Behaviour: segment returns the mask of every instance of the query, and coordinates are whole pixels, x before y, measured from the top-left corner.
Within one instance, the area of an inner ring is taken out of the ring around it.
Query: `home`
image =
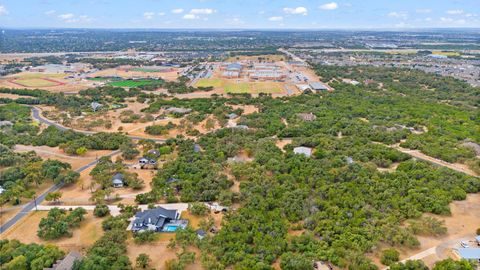
[[[231,113],[227,115],[228,119],[234,119],[238,118],[238,115],[234,113]]]
[[[147,153],[156,157],[159,157],[160,156],[160,152],[159,151],[155,149],[152,149],[147,152]]]
[[[74,251],[70,251],[62,260],[58,260],[55,264],[53,264],[51,268],[42,268],[45,270],[69,270],[73,269],[75,262],[82,259],[82,255],[78,252]]]
[[[117,173],[113,176],[112,180],[112,184],[114,188],[120,188],[124,186],[124,178],[123,174],[119,173]]]
[[[460,257],[462,259],[478,262],[480,261],[480,248],[458,248],[456,251],[457,253]]]
[[[195,153],[201,152],[202,149],[200,145],[198,144],[194,144],[194,149],[193,149]]]
[[[177,210],[168,210],[162,207],[156,207],[158,208],[144,210],[144,211],[136,213],[134,219],[131,224],[131,230],[134,232],[152,231],[159,232],[173,232],[180,228],[186,228],[188,221],[180,219],[180,212]]]
[[[156,168],[157,164],[157,161],[154,159],[146,157],[143,157],[139,159],[139,163],[141,168],[143,169],[149,167]]]
[[[102,107],[102,104],[101,104],[97,102],[92,102],[91,105],[92,110],[95,112],[100,108]]]
[[[305,147],[301,146],[303,147],[295,147],[293,150],[294,154],[296,154],[303,155],[307,157],[311,157],[312,153],[312,148]]]
[[[205,239],[206,233],[204,230],[200,229],[196,231],[196,232],[198,239],[202,240],[204,237]]]
[[[1,185],[0,188],[0,194],[1,194],[6,191]]]
[[[298,118],[304,121],[312,121],[316,120],[317,117],[312,113],[301,113],[297,114]]]

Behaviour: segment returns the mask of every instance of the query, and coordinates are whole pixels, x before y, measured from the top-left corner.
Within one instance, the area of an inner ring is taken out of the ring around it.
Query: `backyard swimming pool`
[[[169,225],[165,227],[164,231],[167,232],[175,232],[178,228],[180,226],[176,225]]]

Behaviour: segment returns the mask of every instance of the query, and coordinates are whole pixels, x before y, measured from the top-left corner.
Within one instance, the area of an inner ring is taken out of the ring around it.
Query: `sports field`
[[[145,85],[149,85],[159,83],[161,82],[157,80],[124,80],[122,81],[118,81],[110,82],[109,84],[110,86],[119,87],[125,87],[129,88],[145,86]]]
[[[206,78],[202,78],[204,79],[200,79],[196,84],[196,87],[213,87],[215,88],[220,87],[224,84],[223,83],[222,79],[216,79],[212,78],[208,79]]]
[[[59,86],[63,84],[64,83],[60,82],[51,79],[43,78],[21,78],[19,79],[14,79],[9,81],[9,82],[25,87],[31,87],[29,88],[38,87],[50,87]]]
[[[207,79],[201,79],[196,83],[195,87],[205,87],[222,88],[227,93],[249,93],[253,94],[264,93],[282,93],[284,90],[283,84],[278,82],[234,82],[234,80],[231,80],[219,78],[211,78]]]
[[[436,55],[440,55],[450,57],[457,57],[462,55],[458,52],[450,51],[433,51],[432,54]]]
[[[283,88],[281,83],[271,82],[242,82],[240,83],[230,83],[226,84],[224,88],[226,93],[249,93],[254,94],[265,93],[269,93],[273,94],[278,93],[283,93]]]

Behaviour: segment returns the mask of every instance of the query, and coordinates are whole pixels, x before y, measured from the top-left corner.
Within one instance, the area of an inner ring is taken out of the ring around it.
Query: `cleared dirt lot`
[[[22,242],[27,243],[52,244],[59,246],[62,250],[69,251],[75,250],[78,251],[83,252],[102,236],[103,232],[101,225],[102,219],[94,217],[92,212],[88,212],[81,224],[79,228],[74,229],[72,238],[63,238],[52,241],[46,241],[39,238],[36,233],[41,219],[47,216],[48,212],[46,211],[39,211],[35,212],[31,212],[28,216],[21,220],[1,236],[7,239],[17,239]]]
[[[112,151],[105,150],[90,150],[83,156],[71,156],[67,155],[58,147],[39,146],[21,145],[15,145],[15,152],[23,152],[36,151],[37,155],[45,159],[53,159],[69,163],[74,170],[79,168],[90,163],[100,157],[106,155]]]

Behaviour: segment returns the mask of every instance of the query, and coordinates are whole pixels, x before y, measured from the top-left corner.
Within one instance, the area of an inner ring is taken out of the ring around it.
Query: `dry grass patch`
[[[37,235],[37,231],[40,220],[48,215],[48,211],[35,211],[30,213],[7,231],[3,236],[6,239],[17,239],[22,242],[26,243],[53,244],[59,246],[62,250],[69,251],[75,250],[78,251],[85,251],[97,240],[103,235],[103,230],[101,225],[102,219],[94,217],[93,212],[88,212],[85,216],[85,220],[81,222],[80,227],[73,230],[73,236],[69,238],[65,238],[49,241],[42,240]]]

